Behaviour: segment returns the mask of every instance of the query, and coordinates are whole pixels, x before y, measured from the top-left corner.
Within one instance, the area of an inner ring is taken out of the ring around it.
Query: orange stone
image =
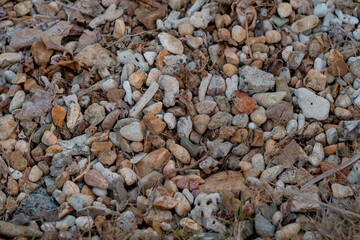
[[[243,113],[245,113],[249,115],[254,109],[257,103],[256,104],[256,100],[250,97],[246,94],[239,91],[234,91],[231,97],[233,102],[232,107],[232,113],[235,115]]]
[[[92,145],[91,152],[96,156],[98,156],[100,153],[101,152],[108,150],[112,150],[111,149],[113,145],[112,142],[94,142]]]
[[[52,109],[52,116],[53,122],[56,126],[61,127],[62,127],[66,114],[66,109],[58,105],[55,105]]]

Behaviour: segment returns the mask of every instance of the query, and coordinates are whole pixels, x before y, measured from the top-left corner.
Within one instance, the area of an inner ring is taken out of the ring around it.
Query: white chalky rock
[[[201,12],[195,12],[190,18],[190,23],[196,28],[198,28],[205,29],[208,25],[213,19],[213,18],[210,13],[210,9],[208,8],[201,10]]]
[[[149,66],[142,55],[138,53],[135,53],[131,50],[127,50],[125,51],[118,51],[117,54],[117,62],[118,62],[125,65],[126,64],[132,63],[137,69],[144,70],[146,73],[149,69]]]
[[[174,129],[176,126],[176,117],[171,113],[166,113],[164,116],[164,120],[166,123],[169,129]]]
[[[133,185],[136,182],[137,178],[138,178],[136,173],[131,169],[126,167],[125,167],[121,169],[120,168],[119,172],[124,178],[126,185],[131,186],[129,185]]]
[[[330,108],[330,104],[328,100],[317,95],[309,90],[305,88],[300,88],[295,91],[295,94],[298,100],[298,103],[303,112],[304,116],[307,118],[313,118],[317,120],[324,120],[328,118]]]
[[[105,13],[100,15],[95,18],[89,23],[89,27],[93,29],[103,24],[107,21],[111,22],[112,21],[118,19],[123,13],[124,12],[122,8],[120,8],[116,9],[116,5],[115,4],[111,4],[106,10]]]
[[[232,93],[238,89],[238,77],[237,75],[233,75],[231,78],[227,78],[226,81],[226,88],[225,95],[230,102],[231,98]]]
[[[205,98],[206,93],[211,79],[213,75],[209,74],[207,76],[203,78],[201,82],[199,87],[198,94],[199,101],[203,101]]]
[[[154,61],[155,57],[156,59],[157,53],[155,52],[153,52],[149,51],[151,52],[146,52],[145,51],[144,56],[146,60],[149,64],[150,66],[153,65]]]
[[[129,81],[125,81],[123,84],[123,87],[125,91],[125,94],[124,99],[129,105],[133,105],[134,103],[132,96],[132,92],[131,87]]]
[[[163,32],[158,35],[160,42],[165,49],[171,53],[176,54],[182,54],[184,50],[184,48],[181,41],[168,33]]]
[[[75,221],[76,225],[80,230],[85,231],[90,231],[94,223],[93,219],[89,216],[82,216],[78,217]]]
[[[179,137],[182,137],[189,138],[189,136],[192,130],[192,122],[190,116],[186,116],[188,117],[181,117],[178,122],[177,126],[177,130]]]
[[[163,102],[164,106],[169,107],[174,106],[175,104],[175,96],[179,94],[179,83],[176,78],[168,75],[161,75],[158,81],[160,88],[164,90],[164,95]]]
[[[131,116],[129,117],[134,117],[138,115],[138,113],[142,111],[142,110],[146,105],[152,98],[155,94],[157,91],[159,87],[159,85],[157,82],[153,82],[146,91],[135,105],[130,111],[129,115]]]

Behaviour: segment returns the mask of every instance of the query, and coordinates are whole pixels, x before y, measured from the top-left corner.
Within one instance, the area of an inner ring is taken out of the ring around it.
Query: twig
[[[96,17],[95,15],[85,10],[75,7],[64,4],[58,1],[56,1],[57,4],[66,8],[68,8],[75,11],[78,11],[84,14],[88,15],[92,17]]]
[[[313,184],[329,176],[330,176],[338,171],[339,171],[357,162],[360,158],[360,153],[351,158],[350,160],[329,170],[314,178],[305,184],[300,190],[303,191],[308,187]]]
[[[81,173],[74,179],[72,179],[73,182],[77,181],[79,179],[87,173],[90,169],[91,164],[90,163],[90,153],[88,156],[88,161],[86,169]]]
[[[155,183],[152,189],[149,200],[149,204],[145,213],[141,215],[140,215],[137,217],[143,218],[147,216],[152,208],[153,203],[155,198],[155,193],[158,186],[166,177],[166,176],[170,175],[174,173],[181,172],[191,169],[197,166],[209,156],[209,155],[208,151],[204,156],[192,164],[184,167],[182,168],[171,169],[167,175],[162,175],[162,177],[157,181]]]
[[[154,30],[149,30],[140,32],[135,34],[130,35],[126,35],[111,43],[109,46],[108,46],[104,48],[109,48],[120,42],[124,39],[128,37],[132,37],[140,35],[145,33],[149,33],[157,31],[159,29],[152,29]]]

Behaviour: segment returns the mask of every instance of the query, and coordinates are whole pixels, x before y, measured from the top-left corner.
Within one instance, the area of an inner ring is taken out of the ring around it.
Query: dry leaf
[[[75,52],[76,53],[80,52],[82,49],[97,42],[98,41],[96,33],[94,31],[86,30],[85,30],[81,36],[80,36],[78,44],[76,49]]]
[[[43,90],[37,90],[30,99],[23,104],[23,106],[22,110],[15,115],[16,118],[20,120],[31,120],[31,119],[45,115],[47,112],[51,110],[52,106],[52,102],[54,98],[54,94],[52,92]]]
[[[360,120],[355,120],[357,121],[342,121],[340,124],[340,141],[348,140],[352,141],[356,140],[359,141],[360,139]]]
[[[46,45],[47,49],[51,49],[63,51],[66,50],[61,44],[62,38],[68,35],[69,35],[70,31],[73,26],[73,25],[66,21],[61,21],[54,26],[41,34],[41,39],[44,43]]]
[[[289,168],[293,167],[294,163],[296,163],[299,159],[300,157],[299,146],[294,139],[282,149],[281,153],[276,156],[273,160],[272,162],[275,164],[280,164],[284,166],[285,168]]]

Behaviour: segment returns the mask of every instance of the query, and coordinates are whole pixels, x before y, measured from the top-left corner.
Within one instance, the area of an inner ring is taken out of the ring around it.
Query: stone
[[[316,91],[321,91],[325,89],[327,83],[326,78],[326,76],[322,74],[315,70],[311,69],[308,73],[304,79],[304,85],[308,88],[310,88]]]
[[[238,74],[238,68],[232,64],[228,63],[227,63],[223,65],[223,70],[225,74],[229,77],[233,77],[231,76]]]
[[[240,91],[250,95],[257,93],[265,92],[271,89],[275,86],[275,81],[274,76],[270,73],[268,73],[259,69],[255,67],[245,66],[242,70],[239,76],[239,89]]]
[[[303,112],[304,116],[307,118],[313,118],[317,120],[324,120],[328,118],[330,108],[330,104],[328,100],[317,95],[310,91],[305,88],[300,88],[295,91],[295,94],[298,99],[298,103]]]
[[[11,167],[19,171],[24,171],[28,164],[28,162],[19,151],[15,151],[11,153],[9,157],[9,162]]]
[[[138,174],[141,178],[150,173],[155,169],[159,169],[166,160],[170,158],[170,152],[165,148],[161,148],[147,154],[142,160],[135,164],[137,168],[138,172]]]
[[[121,128],[120,131],[121,136],[122,136],[128,140],[133,141],[141,141],[144,139],[145,135],[145,128],[144,124],[137,122],[133,122]]]
[[[321,3],[319,4],[314,7],[313,14],[320,18],[321,18],[325,17],[328,13],[328,7],[326,3]]]
[[[80,193],[80,190],[78,186],[73,182],[69,180],[67,180],[63,185],[62,190],[64,194],[68,197],[69,197],[76,193]]]
[[[200,102],[199,102],[195,104],[195,108],[198,113],[201,114],[210,114],[214,109],[217,105],[217,103],[213,101],[205,100]]]
[[[158,35],[158,37],[160,42],[165,49],[171,53],[176,54],[182,54],[184,50],[184,48],[180,40],[169,34],[164,32],[163,32]]]
[[[174,194],[174,199],[177,200],[177,205],[175,207],[175,211],[179,216],[184,217],[189,213],[191,209],[191,205],[190,204],[186,198],[182,193],[178,192]]]
[[[95,126],[102,122],[104,120],[105,116],[105,108],[102,106],[96,103],[93,103],[85,110],[84,115],[84,120],[85,120],[90,124]]]
[[[161,134],[164,130],[166,127],[166,123],[160,119],[156,117],[155,116],[153,113],[149,113],[145,115],[142,120],[147,128],[153,133],[156,134]]]
[[[89,26],[89,27],[93,29],[97,27],[106,23],[106,21],[111,22],[118,18],[123,14],[124,10],[121,8],[116,8],[118,7],[114,4],[111,4],[106,10],[103,14],[98,15],[90,21]]]
[[[164,90],[164,95],[163,102],[164,106],[169,107],[174,106],[175,104],[175,96],[179,94],[179,83],[176,78],[168,75],[161,75],[158,81],[160,88]]]
[[[265,35],[266,41],[267,43],[271,44],[276,43],[280,41],[281,41],[281,34],[276,30],[269,30],[271,31],[267,31]]]
[[[288,66],[291,69],[295,70],[299,68],[305,55],[303,52],[296,51],[292,51],[287,58]]]
[[[15,238],[15,239],[19,236],[23,236],[29,238],[42,238],[43,234],[38,228],[34,228],[32,223],[30,226],[23,226],[4,221],[0,221],[0,235],[9,238]]]
[[[79,193],[75,193],[69,197],[67,201],[74,209],[74,210],[78,211],[83,209],[89,206],[94,202],[94,198],[92,196],[85,194]]]
[[[76,218],[75,223],[76,225],[80,230],[85,232],[90,231],[93,226],[94,222],[92,218],[89,216],[81,216]]]
[[[10,112],[14,112],[12,111],[22,108],[23,104],[25,100],[25,92],[20,90],[21,91],[17,91],[14,96],[10,103],[9,110]]]
[[[202,227],[194,221],[192,219],[188,218],[182,218],[180,222],[180,226],[186,230],[184,231],[191,232],[202,232]]]
[[[255,228],[256,232],[260,237],[264,237],[264,238],[268,237],[272,237],[274,234],[275,229],[273,225],[265,218],[260,214],[256,214],[255,219]]]
[[[277,177],[284,169],[285,168],[281,165],[277,165],[270,168],[268,168],[261,173],[260,180],[262,180],[266,182],[270,182],[274,181]]]
[[[208,129],[212,130],[218,128],[225,126],[230,125],[232,119],[232,115],[228,113],[224,112],[217,112],[212,116],[210,121],[208,124]]]
[[[41,178],[43,175],[43,173],[41,169],[36,165],[34,165],[31,169],[31,170],[28,177],[31,182],[36,182],[41,179]]]
[[[147,62],[144,59],[143,55],[142,55],[139,53],[134,53],[132,50],[128,49],[129,50],[122,51],[118,51],[116,60],[117,62],[125,65],[129,64],[133,64],[137,69],[140,69],[147,72],[149,70],[149,66]]]
[[[350,186],[347,186],[336,183],[334,183],[331,185],[331,189],[335,198],[344,198],[349,197],[354,195],[353,191]]]
[[[85,173],[84,178],[85,183],[90,186],[103,189],[107,189],[109,185],[107,180],[102,176],[102,174],[97,171],[93,169],[91,169],[91,170]]]
[[[293,223],[286,225],[281,228],[281,229],[276,231],[275,236],[276,240],[283,240],[292,239],[292,238],[297,236],[301,229],[301,225],[298,223]]]
[[[280,102],[286,97],[287,93],[285,92],[280,91],[281,92],[258,93],[253,95],[252,98],[256,100],[257,104],[258,104],[266,108],[268,108]]]
[[[290,30],[296,33],[301,33],[311,29],[317,26],[319,22],[319,18],[317,16],[313,15],[310,15],[298,20],[292,24]]]
[[[246,38],[246,34],[247,34],[245,29],[239,25],[235,25],[234,27],[233,25],[232,32],[232,38],[236,41],[240,43],[244,42],[244,41]]]
[[[116,19],[115,21],[113,35],[114,38],[118,39],[124,36],[126,32],[126,26],[124,22],[120,19]]]
[[[139,11],[135,11],[135,13],[137,20],[141,22],[146,28],[147,29],[151,30],[152,29],[156,29],[156,20],[158,19],[162,19],[166,17],[166,10],[164,9],[160,9],[152,11],[145,11],[142,9],[140,10],[139,8]]]
[[[183,147],[180,145],[176,144],[172,144],[168,147],[172,155],[173,154],[176,159],[180,161],[184,164],[189,164],[191,159],[189,152]]]
[[[288,3],[281,2],[277,7],[277,11],[278,15],[282,18],[286,18],[290,16],[292,12],[292,6]]]
[[[117,154],[113,151],[109,149],[104,151],[103,151],[99,153],[98,158],[99,162],[100,162],[104,165],[112,165],[115,161],[117,157]]]
[[[206,130],[209,122],[210,122],[210,116],[204,114],[200,114],[195,116],[194,116],[192,120],[194,128],[194,130],[198,132],[199,134],[203,134]]]
[[[20,17],[28,14],[31,10],[33,6],[34,5],[30,2],[32,1],[24,1],[19,3],[14,6],[14,10],[16,13],[18,17]]]
[[[79,62],[83,63],[90,67],[99,66],[107,67],[107,68],[112,66],[116,64],[116,62],[111,56],[110,52],[106,49],[102,47],[99,43],[95,43],[97,44],[90,45],[84,48],[76,55],[75,59]]]
[[[7,115],[0,117],[0,129],[2,129],[0,132],[0,141],[2,141],[8,139],[13,132],[14,132],[18,125],[13,116],[9,114],[10,115]]]
[[[71,130],[72,130],[77,126],[83,121],[83,116],[81,112],[81,108],[80,108],[79,104],[73,103],[71,103],[67,113],[67,120],[66,124],[70,131]]]
[[[65,108],[62,107],[58,105],[55,105],[52,109],[51,114],[53,121],[54,125],[60,127],[62,127],[64,120],[65,120],[66,112]]]
[[[136,182],[138,178],[136,173],[131,169],[126,167],[125,167],[121,169],[120,168],[119,172],[124,179],[127,186],[131,186],[132,185]]]
[[[75,224],[75,222],[76,218],[74,216],[70,215],[67,216],[61,220],[57,221],[56,224],[56,228],[60,230],[61,231],[65,231],[67,230]]]
[[[50,131],[45,131],[43,135],[41,140],[45,145],[49,146],[53,145],[57,143],[57,137]]]
[[[195,30],[194,26],[189,22],[185,22],[181,24],[180,24],[178,28],[178,30],[179,34],[183,36],[188,35],[192,35]]]
[[[215,96],[223,94],[225,92],[226,88],[225,80],[220,76],[216,75],[214,75],[213,77],[212,75],[210,82],[208,86],[207,94],[211,96]]]
[[[246,94],[239,91],[234,91],[231,97],[232,99],[232,114],[236,115],[244,113],[248,115],[253,111],[256,105],[256,100],[250,97]]]

